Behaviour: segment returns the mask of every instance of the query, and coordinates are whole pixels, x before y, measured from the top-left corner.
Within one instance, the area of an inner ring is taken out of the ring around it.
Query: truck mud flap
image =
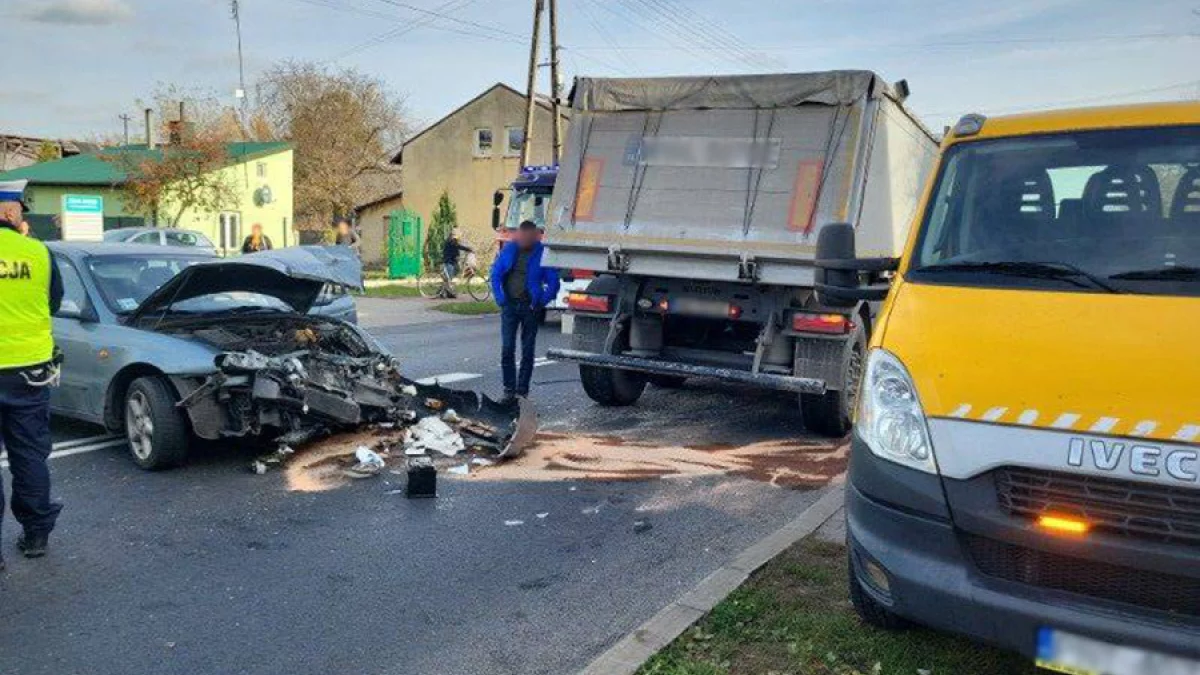
[[[809,394],[823,394],[826,390],[825,381],[811,378],[800,378],[775,374],[755,373],[742,370],[651,359],[621,355],[609,355],[566,349],[550,349],[547,355],[550,359],[575,362],[586,365],[655,374],[689,377],[704,377],[778,390]]]

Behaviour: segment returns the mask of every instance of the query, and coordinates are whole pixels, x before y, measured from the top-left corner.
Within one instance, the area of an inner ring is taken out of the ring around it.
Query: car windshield
[[[87,266],[106,305],[116,314],[128,314],[134,311],[155,291],[185,268],[209,259],[208,257],[168,255],[148,257],[144,256],[107,256],[89,258]],[[291,311],[287,304],[272,296],[249,292],[228,292],[200,296],[173,303],[169,309],[174,312],[187,313],[204,313],[247,310],[266,310]]]
[[[545,213],[550,197],[550,193],[534,192],[515,192],[510,202],[506,225],[507,229],[516,229],[522,221],[532,220],[540,229],[544,229],[546,220]]]
[[[947,151],[908,276],[922,282],[1134,293],[1200,295],[1200,127],[1169,128],[1092,131],[963,143]]]

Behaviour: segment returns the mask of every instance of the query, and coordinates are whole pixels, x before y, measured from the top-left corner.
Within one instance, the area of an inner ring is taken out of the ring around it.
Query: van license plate
[[[1040,628],[1038,635],[1036,665],[1042,668],[1072,675],[1200,675],[1200,661],[1124,646],[1115,645],[1049,628]]]

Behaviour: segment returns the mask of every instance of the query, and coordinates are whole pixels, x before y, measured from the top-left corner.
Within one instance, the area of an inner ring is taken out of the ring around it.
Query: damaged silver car
[[[60,257],[68,285],[78,282],[81,296],[65,306],[79,315],[56,317],[55,335],[67,356],[62,389],[55,395],[55,413],[96,421],[126,432],[135,463],[152,471],[182,464],[193,439],[242,439],[272,442],[281,447],[370,423],[402,423],[447,405],[497,428],[496,443],[505,443],[517,408],[495,404],[472,393],[418,386],[401,375],[397,361],[364,330],[338,319],[307,313],[327,287],[361,288],[361,263],[349,248],[297,247],[226,259],[171,261],[159,266],[139,259],[145,270],[112,272],[113,257],[100,254]],[[143,298],[137,298],[135,281],[147,273],[170,278]],[[102,302],[91,302],[93,292]]]

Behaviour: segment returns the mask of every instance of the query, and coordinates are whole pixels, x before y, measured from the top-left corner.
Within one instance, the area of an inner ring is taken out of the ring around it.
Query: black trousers
[[[0,374],[0,438],[3,442],[12,476],[12,490],[11,507],[13,515],[28,534],[49,534],[54,528],[61,505],[51,502],[51,487],[48,459],[52,446],[50,432],[49,387],[30,387],[18,373]],[[2,521],[4,500],[3,483],[0,481],[0,521]]]

